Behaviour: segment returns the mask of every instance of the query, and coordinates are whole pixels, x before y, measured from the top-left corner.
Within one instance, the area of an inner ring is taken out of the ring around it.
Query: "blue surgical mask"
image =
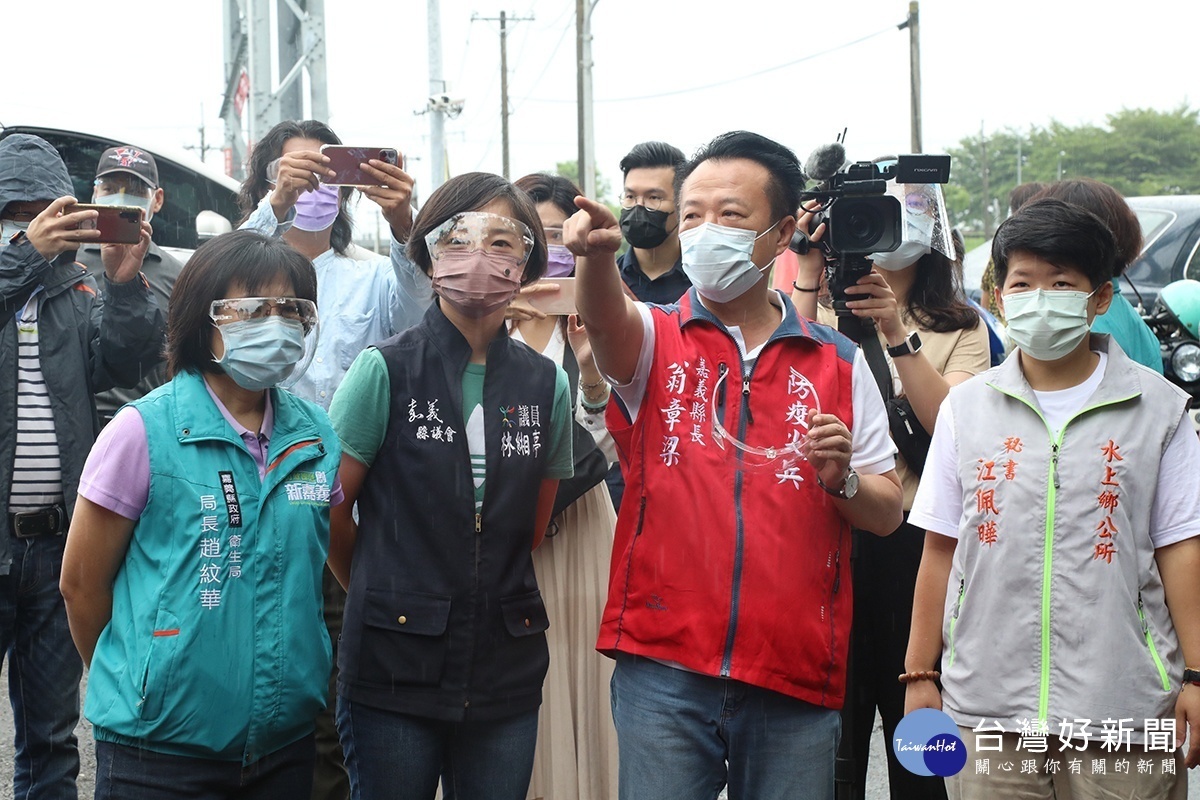
[[[1009,339],[1025,354],[1039,361],[1056,361],[1074,351],[1089,333],[1088,308],[1090,298],[1095,294],[1076,291],[1036,289],[1002,295]]]
[[[776,227],[778,221],[761,234],[749,229],[705,223],[680,233],[682,268],[701,296],[713,302],[727,303],[742,295],[757,283],[771,266],[775,259],[760,267],[753,263],[752,256],[755,242]]]
[[[141,208],[145,214],[145,220],[149,221],[152,216],[153,195],[143,196],[122,192],[100,196],[93,196],[93,202],[98,205],[111,206],[128,206]]]
[[[224,345],[224,355],[215,362],[242,388],[252,391],[259,391],[277,386],[289,377],[305,351],[305,330],[301,322],[276,316],[236,321],[218,326]]]

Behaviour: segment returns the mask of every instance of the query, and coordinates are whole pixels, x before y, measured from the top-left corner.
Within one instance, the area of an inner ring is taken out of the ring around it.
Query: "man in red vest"
[[[832,798],[850,622],[850,526],[885,535],[901,522],[901,494],[882,400],[855,344],[829,328],[800,318],[786,295],[770,289],[764,275],[792,238],[805,177],[792,151],[755,133],[733,132],[714,139],[678,174],[676,190],[683,268],[694,287],[676,304],[661,306],[634,302],[623,293],[614,256],[622,236],[612,212],[585,197],[563,233],[577,257],[578,303],[599,367],[616,388],[607,421],[617,440],[627,487],[616,530],[610,588],[597,648],[618,660],[613,682],[614,721],[618,730],[621,798],[714,798],[726,783],[734,796]]]

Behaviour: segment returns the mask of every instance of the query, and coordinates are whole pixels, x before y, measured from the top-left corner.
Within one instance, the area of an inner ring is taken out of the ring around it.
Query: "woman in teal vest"
[[[341,449],[323,410],[278,388],[302,373],[316,336],[316,275],[310,262],[281,242],[250,232],[235,232],[200,246],[180,274],[170,305],[167,348],[170,382],[121,410],[102,434],[87,459],[60,580],[74,641],[90,671],[85,711],[97,738],[96,798],[269,798],[309,796],[313,772],[313,730],[330,670],[330,642],[322,622],[321,575],[328,548],[329,508],[342,497],[337,475]]]

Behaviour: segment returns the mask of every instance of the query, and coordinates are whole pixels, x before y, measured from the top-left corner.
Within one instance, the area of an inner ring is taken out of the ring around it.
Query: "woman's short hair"
[[[292,138],[310,139],[333,145],[343,144],[326,123],[316,120],[286,120],[274,126],[254,145],[247,169],[247,175],[238,194],[238,206],[242,215],[241,224],[246,221],[273,187],[267,180],[267,167],[273,161],[281,157],[285,143]],[[343,256],[352,242],[352,227],[348,203],[352,190],[343,186],[339,191],[339,212],[333,224],[330,239],[331,248]]]
[[[578,210],[574,203],[574,198],[584,193],[577,185],[567,178],[546,173],[533,173],[516,180],[513,184],[529,194],[536,206],[547,202],[552,204],[569,218]]]
[[[1110,185],[1090,178],[1061,180],[1047,185],[1032,199],[1053,198],[1079,206],[1093,213],[1106,223],[1116,242],[1117,248],[1117,262],[1114,267],[1114,274],[1119,277],[1126,268],[1136,260],[1140,254],[1143,240],[1141,227],[1136,215],[1121,194]]]
[[[236,231],[219,236],[204,243],[193,253],[179,275],[170,298],[167,329],[166,355],[168,374],[172,377],[185,371],[217,373],[222,370],[214,363],[210,337],[215,326],[210,315],[212,301],[227,297],[230,289],[237,286],[253,295],[280,279],[291,283],[296,298],[317,301],[317,277],[311,261],[280,240],[252,231]]]
[[[534,246],[524,267],[522,286],[540,279],[548,266],[544,231],[535,206],[529,195],[502,177],[489,173],[473,172],[454,177],[435,190],[416,216],[407,246],[408,257],[427,274],[432,274],[432,261],[424,237],[456,214],[478,210],[497,199],[507,201],[512,210],[512,217],[528,227],[534,239]]]

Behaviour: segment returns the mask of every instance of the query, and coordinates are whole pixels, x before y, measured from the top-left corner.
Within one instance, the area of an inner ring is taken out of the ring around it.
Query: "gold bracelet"
[[[587,391],[597,389],[607,384],[607,382],[603,377],[594,383],[584,383],[581,377],[579,387],[586,393]]]

